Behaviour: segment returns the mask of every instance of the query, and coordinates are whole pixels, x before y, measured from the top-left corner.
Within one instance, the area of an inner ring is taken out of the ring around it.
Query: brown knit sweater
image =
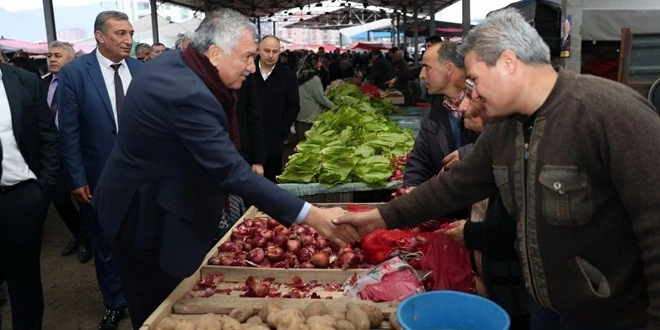
[[[523,117],[517,116],[500,119],[491,124],[477,142],[474,151],[450,171],[420,186],[409,195],[379,208],[388,226],[394,228],[415,224],[466,206],[490,196],[498,189],[508,210],[513,214],[517,222],[517,249],[529,291],[540,304],[583,322],[596,325],[637,326],[648,324],[650,328],[660,328],[660,143],[660,119],[648,102],[630,88],[604,79],[560,70],[557,83],[546,101],[537,111],[528,145],[523,138]]]

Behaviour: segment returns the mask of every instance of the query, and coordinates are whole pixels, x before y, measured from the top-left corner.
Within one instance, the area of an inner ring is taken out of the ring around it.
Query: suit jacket
[[[249,164],[265,164],[265,143],[263,127],[264,126],[262,116],[254,75],[249,75],[237,93],[238,97],[237,112],[239,127],[241,147],[240,153]]]
[[[256,85],[261,108],[264,127],[264,132],[266,156],[275,156],[282,155],[283,151],[283,143],[286,138],[291,126],[297,117],[300,110],[300,104],[297,77],[295,73],[288,67],[281,64],[277,64],[268,79],[264,81],[259,70],[253,74]],[[257,71],[259,66],[257,57],[256,61]]]
[[[385,83],[389,80],[395,77],[394,69],[393,68],[392,63],[383,56],[381,56],[375,60],[371,68],[370,72],[365,79],[371,82],[380,89],[385,90],[389,88]]]
[[[47,196],[51,197],[57,180],[60,163],[59,158],[58,134],[50,114],[45,95],[39,81],[39,77],[30,72],[0,63],[0,69],[2,73],[2,82],[6,91],[12,117],[12,129],[20,151],[31,171],[36,175],[38,183]],[[3,156],[0,151],[0,162]],[[0,166],[0,176],[3,170]]]
[[[60,137],[63,160],[70,186],[74,189],[88,185],[93,190],[114,143],[117,132],[109,92],[106,87],[96,55],[96,50],[64,65],[61,69],[57,94]],[[143,65],[143,63],[129,57],[126,62],[134,80]]]
[[[116,237],[123,223],[135,223],[135,247],[158,250],[159,262],[163,270],[175,276],[188,276],[196,270],[212,242],[217,228],[218,217],[225,204],[225,196],[230,192],[238,195],[284,223],[292,224],[304,204],[302,200],[282,190],[266,179],[252,172],[229,138],[227,117],[223,108],[198,75],[192,71],[184,61],[182,53],[172,51],[164,54],[144,68],[131,84],[122,110],[122,126],[113,150],[109,157],[94,194],[94,202],[101,225],[112,238]]]

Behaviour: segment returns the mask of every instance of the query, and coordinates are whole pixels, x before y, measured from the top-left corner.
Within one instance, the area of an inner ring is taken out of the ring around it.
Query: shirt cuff
[[[312,206],[312,204],[305,202],[297,217],[295,221],[295,223],[299,224],[303,222],[303,221],[306,217]]]

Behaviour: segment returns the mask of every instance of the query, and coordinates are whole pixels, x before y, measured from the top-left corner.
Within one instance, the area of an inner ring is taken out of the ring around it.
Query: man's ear
[[[509,73],[511,74],[515,72],[519,63],[516,53],[508,49],[503,51],[498,60],[502,64],[504,69]]]
[[[451,62],[444,65],[446,65],[446,77],[449,77],[453,75],[456,70],[456,66],[452,63]]]
[[[105,43],[105,35],[100,31],[95,31],[94,35],[97,42],[98,43]]]
[[[222,61],[224,53],[221,50],[217,45],[213,44],[212,44],[207,51],[206,54],[210,62],[214,67],[218,67]]]

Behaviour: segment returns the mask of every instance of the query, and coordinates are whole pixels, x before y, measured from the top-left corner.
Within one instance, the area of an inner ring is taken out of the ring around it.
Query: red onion
[[[268,218],[266,222],[266,226],[268,229],[272,229],[280,225],[280,223],[276,220],[272,218]]]
[[[210,259],[209,257],[208,264],[211,265],[216,265],[216,266],[221,264],[220,259],[217,257],[211,257]]]
[[[220,252],[219,255],[219,257],[221,265],[226,266],[230,266],[236,259],[236,253],[234,252]]]
[[[261,229],[259,232],[260,235],[268,240],[272,239],[274,235],[272,231],[267,229]]]
[[[286,227],[282,225],[279,225],[273,229],[273,231],[276,235],[279,234],[288,235],[289,233],[289,229]]]
[[[304,263],[300,263],[297,267],[297,268],[312,269],[316,267],[311,263],[309,262],[302,262]]]
[[[287,250],[292,253],[294,254],[298,254],[298,253],[301,249],[301,242],[297,240],[288,240],[287,243]]]
[[[318,237],[315,242],[315,244],[314,244],[317,249],[323,249],[327,247],[328,247],[328,243],[326,239],[323,237]]]
[[[288,239],[289,238],[285,235],[281,234],[277,234],[273,239],[272,241],[276,246],[285,247],[287,243]]]
[[[298,258],[299,261],[303,262],[307,262],[311,259],[312,255],[312,252],[307,248],[301,248],[297,254]]]
[[[304,235],[300,237],[300,240],[303,246],[307,246],[306,247],[314,245],[315,241],[313,236],[311,235]]]
[[[253,227],[254,225],[255,220],[251,218],[249,218],[247,219],[243,222],[247,227]]]
[[[343,253],[339,258],[339,263],[343,269],[352,268],[357,268],[359,261],[359,259],[354,252],[350,251]]]
[[[265,253],[263,249],[259,248],[255,248],[248,253],[247,259],[256,264],[260,264],[264,261],[265,255]]]
[[[245,242],[243,245],[243,251],[249,251],[253,249],[253,247],[251,243]]]
[[[317,268],[327,268],[329,264],[329,255],[324,252],[315,252],[311,257],[310,262]]]
[[[248,253],[249,252],[242,251],[236,254],[236,260],[242,261],[246,260]]]
[[[269,289],[268,285],[256,280],[251,281],[247,286],[248,286],[248,290],[245,295],[249,297],[264,297],[268,296],[269,290]]]
[[[266,258],[271,261],[275,262],[285,260],[286,256],[283,249],[280,247],[275,246],[271,246],[266,249]]]
[[[255,245],[256,247],[263,248],[267,246],[268,240],[264,237],[258,237],[253,240],[253,245]]]
[[[235,243],[231,241],[229,241],[222,243],[218,248],[218,250],[221,252],[239,252],[243,249],[239,249],[239,248]]]
[[[295,226],[295,230],[293,226],[292,229],[293,232],[294,230],[294,233],[300,236],[302,236],[306,231],[304,227],[297,225],[293,225]]]
[[[305,233],[309,235],[313,235],[317,234],[317,231],[313,228],[305,225],[304,227],[305,229]]]
[[[298,262],[296,255],[292,254],[288,254],[287,253],[285,262],[286,261],[289,267],[294,267]]]
[[[349,252],[354,252],[353,248],[351,246],[347,246],[345,247],[340,249],[337,253],[337,254],[340,258],[344,253]]]

